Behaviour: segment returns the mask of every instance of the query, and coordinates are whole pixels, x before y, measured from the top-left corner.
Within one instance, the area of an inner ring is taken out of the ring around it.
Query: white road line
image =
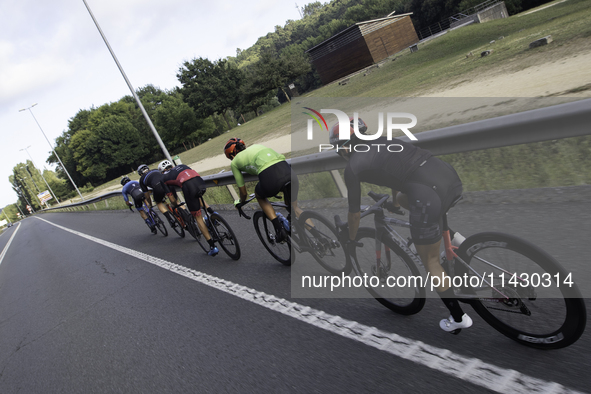
[[[553,394],[578,392],[556,383],[528,376],[514,370],[501,368],[478,359],[461,356],[446,349],[440,348],[371,327],[268,294],[152,256],[52,223],[44,219],[36,217],[40,220],[66,231],[162,268],[195,281],[320,328],[430,368],[496,392],[527,393],[541,393],[550,390]]]
[[[19,222],[11,237],[0,255],[0,264],[1,264],[5,256],[7,251],[11,244],[16,234],[20,227],[20,224],[22,223]]]

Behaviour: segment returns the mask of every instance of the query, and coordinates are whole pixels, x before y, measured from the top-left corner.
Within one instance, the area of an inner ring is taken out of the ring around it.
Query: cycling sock
[[[454,293],[453,288],[449,288],[442,292],[437,292],[441,298],[443,302],[450,312],[453,318],[457,322],[462,322],[462,317],[464,313]]]
[[[207,241],[211,248],[215,247],[215,243],[213,239],[210,239]]]
[[[165,212],[164,215],[170,222],[173,222],[174,221],[172,217],[170,212]]]

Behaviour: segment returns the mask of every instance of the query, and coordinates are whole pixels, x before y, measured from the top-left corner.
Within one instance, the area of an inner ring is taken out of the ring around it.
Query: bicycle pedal
[[[450,334],[457,335],[463,330],[460,328],[458,329],[456,329],[450,332]]]

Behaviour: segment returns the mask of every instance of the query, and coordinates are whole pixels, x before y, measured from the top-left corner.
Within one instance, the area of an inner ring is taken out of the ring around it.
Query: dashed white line
[[[250,288],[210,275],[131,249],[58,225],[38,217],[36,218],[63,230],[157,266],[203,284],[314,326],[399,357],[497,392],[526,393],[550,392],[554,394],[578,392],[556,383],[528,376],[514,370],[501,368],[478,359],[464,357],[450,351],[407,338],[334,315]]]

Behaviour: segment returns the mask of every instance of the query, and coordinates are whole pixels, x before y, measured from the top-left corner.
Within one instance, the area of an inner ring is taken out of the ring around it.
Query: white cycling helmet
[[[166,160],[164,160],[158,165],[158,169],[160,172],[164,172],[167,170],[171,169],[173,166],[173,165],[170,161]]]

